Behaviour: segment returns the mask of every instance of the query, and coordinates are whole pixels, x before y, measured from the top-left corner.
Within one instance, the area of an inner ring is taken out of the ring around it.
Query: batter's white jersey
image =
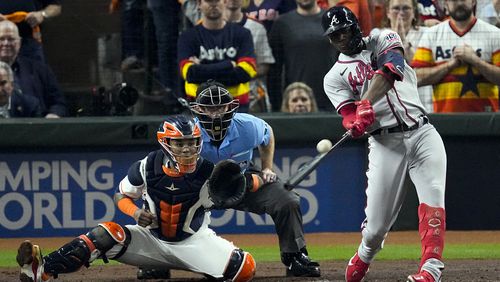
[[[365,217],[362,227],[362,241],[358,248],[358,256],[364,263],[371,263],[378,251],[382,248],[384,239],[395,221],[403,203],[407,189],[406,177],[410,175],[419,199],[419,209],[425,205],[444,213],[444,197],[446,174],[446,155],[444,145],[439,134],[425,116],[425,111],[418,95],[416,74],[410,66],[405,62],[402,81],[395,81],[394,86],[380,99],[373,104],[375,115],[375,123],[366,131],[371,132],[380,128],[388,128],[388,130],[375,133],[368,138],[368,160]],[[338,111],[344,106],[363,98],[368,89],[377,68],[377,59],[382,53],[395,48],[402,48],[402,41],[395,31],[387,30],[375,30],[365,39],[367,49],[353,56],[340,55],[339,59],[325,77],[324,88],[329,98]],[[442,245],[432,243],[432,249],[436,255],[421,262],[421,268],[431,274],[437,282],[441,276],[441,271],[444,265],[441,260]],[[418,228],[429,228],[426,220],[421,222]],[[403,123],[412,128],[404,130]],[[426,233],[427,237],[438,233]]]
[[[374,29],[369,36],[364,38],[367,48],[360,53],[350,56],[344,54],[340,54],[339,59],[326,75],[324,79],[324,90],[337,111],[346,105],[362,99],[368,89],[377,66],[377,60],[380,54],[388,50],[395,48],[403,48],[401,40],[398,34],[392,30],[384,29],[382,30]],[[412,126],[418,123],[419,117],[425,114],[425,110],[419,98],[417,87],[417,79],[414,70],[405,62],[404,72],[404,77],[402,81],[395,81],[394,86],[384,97],[373,104],[376,119],[374,123],[367,131],[370,132],[379,128],[386,128],[404,124]]]

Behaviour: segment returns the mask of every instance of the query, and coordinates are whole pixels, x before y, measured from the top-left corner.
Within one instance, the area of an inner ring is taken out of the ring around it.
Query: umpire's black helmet
[[[201,125],[205,130],[211,139],[215,141],[219,141],[224,139],[233,117],[239,106],[239,101],[234,99],[228,90],[222,84],[213,80],[209,80],[201,84],[200,84],[197,90],[197,95],[196,102],[191,103],[190,109],[198,118]]]
[[[334,6],[329,9],[323,14],[322,19],[322,26],[324,30],[323,36],[328,36],[335,32],[346,28],[350,28],[352,33],[352,38],[350,44],[349,43],[351,49],[356,50],[360,46],[362,39],[362,33],[359,24],[358,20],[355,15],[351,10],[346,7],[342,6]]]

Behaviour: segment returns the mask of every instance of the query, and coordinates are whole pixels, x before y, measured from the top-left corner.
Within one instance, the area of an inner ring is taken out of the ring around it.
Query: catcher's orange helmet
[[[168,162],[165,167],[168,169],[174,169],[179,173],[191,173],[195,171],[197,161],[201,152],[202,144],[201,132],[199,127],[192,118],[182,115],[167,117],[161,124],[157,132],[157,139],[161,146],[164,153],[168,160]]]

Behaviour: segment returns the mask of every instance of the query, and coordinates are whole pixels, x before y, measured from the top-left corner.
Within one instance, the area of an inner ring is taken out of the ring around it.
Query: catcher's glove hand
[[[240,203],[244,196],[246,191],[246,180],[244,176],[241,172],[240,166],[232,160],[223,160],[216,164],[211,175],[208,180],[208,192],[210,200],[214,203],[213,209],[222,209],[231,208]]]

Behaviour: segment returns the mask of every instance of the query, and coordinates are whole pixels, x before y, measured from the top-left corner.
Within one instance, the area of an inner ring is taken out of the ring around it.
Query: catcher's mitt
[[[244,196],[246,191],[246,180],[244,176],[241,172],[240,166],[232,160],[223,160],[216,164],[211,175],[208,180],[208,192],[210,200],[214,203],[213,209],[224,209],[233,207],[240,203]]]

